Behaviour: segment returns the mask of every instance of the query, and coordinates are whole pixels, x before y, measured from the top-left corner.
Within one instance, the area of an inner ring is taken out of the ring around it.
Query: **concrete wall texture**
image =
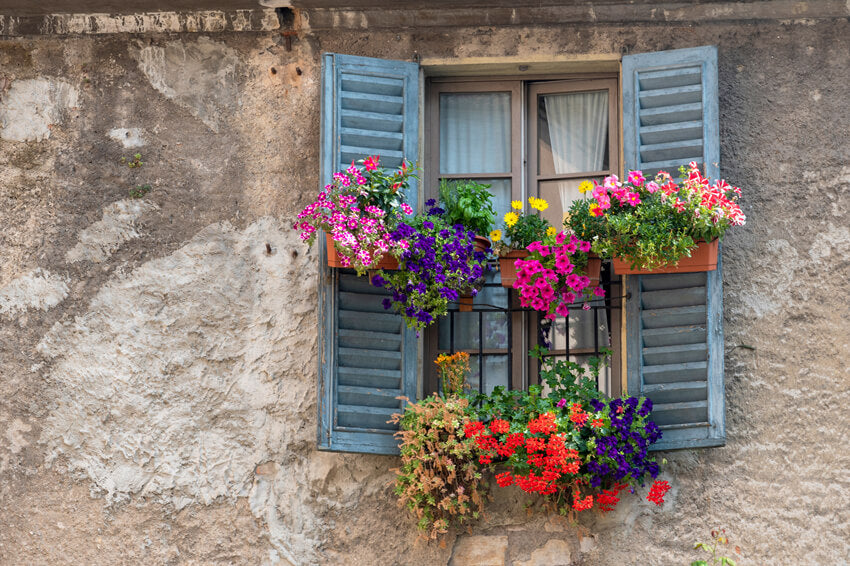
[[[816,20],[535,25],[314,30],[301,29],[289,52],[277,31],[17,36],[0,41],[0,564],[476,564],[557,565],[685,564],[696,558],[691,546],[720,525],[744,551],[739,564],[850,564],[850,454],[845,445],[850,425],[850,228],[850,22],[841,17]],[[318,187],[319,59],[323,51],[391,58],[545,56],[656,51],[709,44],[719,45],[722,175],[743,189],[747,227],[730,231],[724,249],[727,446],[670,453],[663,477],[675,486],[662,509],[631,497],[611,516],[585,518],[586,537],[556,517],[526,512],[522,493],[502,490],[486,520],[439,543],[417,543],[414,522],[397,508],[391,490],[393,457],[323,453],[316,451],[316,254],[302,246],[290,224]],[[130,193],[147,184],[151,190],[138,199]],[[128,167],[138,152],[142,165]]]

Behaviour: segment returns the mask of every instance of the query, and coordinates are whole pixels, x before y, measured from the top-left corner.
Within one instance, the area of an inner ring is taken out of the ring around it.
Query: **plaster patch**
[[[238,90],[237,67],[240,61],[236,51],[222,43],[215,42],[204,36],[193,42],[173,41],[163,46],[146,46],[133,54],[141,70],[155,89],[187,110],[214,131],[218,133],[223,123],[223,117],[237,106]]]
[[[239,231],[227,223],[211,224],[170,256],[149,261],[125,275],[114,275],[96,294],[85,313],[53,327],[38,344],[38,352],[55,361],[47,377],[53,410],[45,421],[40,441],[46,444],[48,466],[61,455],[71,472],[89,476],[95,492],[104,493],[109,502],[127,501],[133,495],[173,504],[176,508],[250,495],[254,513],[282,526],[271,537],[280,554],[297,557],[300,564],[310,560],[327,526],[311,510],[318,505],[314,497],[303,496],[314,466],[295,454],[315,442],[315,428],[304,426],[306,413],[315,414],[316,298],[315,255],[288,251],[304,249],[296,233],[281,221],[264,218]],[[273,472],[267,481],[254,472]],[[267,242],[278,253],[266,254]],[[281,465],[274,475],[270,461]]]
[[[38,268],[22,276],[17,278],[0,288],[0,319],[4,316],[11,317],[30,309],[46,311],[62,302],[68,296],[69,290],[67,279],[43,269]]]
[[[809,254],[813,261],[820,262],[829,259],[834,251],[840,256],[839,260],[847,261],[850,260],[850,230],[846,227],[837,227],[830,222],[826,231],[817,234],[809,250]]]
[[[19,453],[24,448],[29,445],[22,433],[28,432],[32,430],[32,425],[23,422],[19,419],[15,419],[8,426],[6,430],[5,437],[8,443],[7,447],[11,453],[15,454]]]
[[[15,81],[0,102],[0,138],[13,141],[41,141],[50,137],[50,127],[61,122],[66,118],[68,109],[77,106],[78,92],[70,83],[56,79],[39,78]]]
[[[796,270],[789,266],[800,266],[801,260],[796,249],[785,239],[769,240],[764,247],[764,252],[754,257],[753,265],[748,270],[746,279],[742,281],[741,288],[734,299],[726,302],[733,309],[743,308],[748,314],[759,318],[779,312],[793,301],[790,291],[798,289]],[[777,265],[787,266],[782,269],[775,269]]]
[[[77,244],[66,253],[65,260],[71,263],[81,261],[102,262],[109,258],[124,242],[141,237],[135,226],[139,218],[146,212],[160,209],[157,205],[149,201],[138,199],[125,199],[111,204],[103,209],[102,219],[83,230],[79,235]]]
[[[110,138],[121,143],[124,148],[136,148],[145,146],[146,142],[144,138],[142,129],[138,128],[113,128],[108,134]]]

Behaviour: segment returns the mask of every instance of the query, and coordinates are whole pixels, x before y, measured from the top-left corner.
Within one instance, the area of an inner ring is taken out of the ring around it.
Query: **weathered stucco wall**
[[[191,564],[683,564],[694,558],[691,545],[722,525],[745,552],[741,564],[846,564],[850,559],[850,459],[843,443],[850,426],[850,302],[846,299],[850,270],[850,26],[846,18],[822,21],[653,25],[574,25],[301,32],[289,52],[277,32],[15,37],[0,42],[0,564],[186,563]],[[316,256],[300,245],[289,224],[317,187],[319,58],[323,50],[391,58],[642,52],[717,43],[720,57],[721,165],[724,176],[744,189],[748,226],[730,232],[724,247],[727,421],[728,443],[724,448],[669,453],[665,476],[675,487],[663,509],[631,497],[616,514],[585,522],[592,536],[579,540],[573,527],[541,514],[526,516],[521,493],[500,493],[487,521],[440,544],[416,544],[413,522],[397,509],[389,487],[395,458],[316,452]],[[129,168],[137,152],[143,164]]]

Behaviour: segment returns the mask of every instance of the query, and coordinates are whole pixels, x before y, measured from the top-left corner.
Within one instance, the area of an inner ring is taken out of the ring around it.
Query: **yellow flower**
[[[557,230],[555,227],[551,227],[551,226],[547,229],[546,234],[548,236],[554,236],[557,234]]]
[[[517,214],[513,212],[509,212],[504,215],[504,221],[507,226],[510,227],[514,226],[517,222],[519,218]]]
[[[545,211],[548,207],[548,203],[543,199],[532,197],[530,197],[529,200],[532,208],[539,211]]]
[[[588,210],[591,215],[595,217],[599,217],[604,215],[604,211],[601,208],[597,203],[593,203],[589,206]]]
[[[590,180],[585,180],[579,185],[578,189],[580,193],[585,193],[593,190],[593,184]]]
[[[511,202],[511,204],[512,208],[516,210],[522,210],[523,206],[523,202],[519,200],[515,200]]]
[[[496,229],[496,230],[491,231],[489,235],[492,242],[497,242],[501,240],[502,235],[501,230]]]

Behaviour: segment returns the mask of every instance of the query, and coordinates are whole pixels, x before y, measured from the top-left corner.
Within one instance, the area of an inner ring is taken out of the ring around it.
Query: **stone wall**
[[[850,27],[846,17],[820,20],[654,24],[576,24],[461,28],[300,30],[289,52],[279,32],[163,33],[16,36],[0,42],[0,564],[475,564],[552,565],[686,564],[693,559],[692,545],[720,525],[745,552],[740,564],[847,564],[850,559],[850,464],[844,445],[850,399],[850,302],[846,299],[850,270]],[[321,453],[316,450],[316,254],[302,246],[289,225],[317,188],[320,52],[328,51],[398,59],[599,54],[651,51],[708,44],[720,46],[721,171],[743,189],[748,226],[731,231],[724,245],[727,422],[728,444],[722,448],[668,453],[664,476],[674,487],[662,509],[633,496],[614,515],[585,519],[586,537],[557,517],[526,513],[523,494],[504,489],[493,503],[487,520],[440,543],[417,543],[413,521],[397,508],[391,492],[393,457]]]

